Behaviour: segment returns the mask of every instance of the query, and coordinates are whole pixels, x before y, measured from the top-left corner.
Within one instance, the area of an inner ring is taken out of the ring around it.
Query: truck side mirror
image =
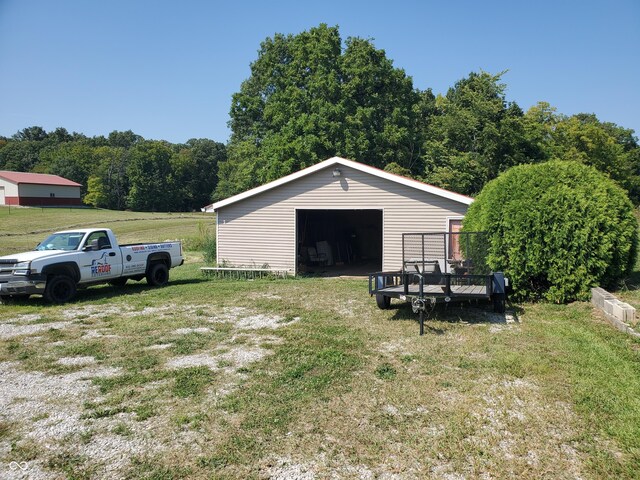
[[[82,250],[85,251],[95,251],[99,250],[98,239],[93,239],[89,244],[84,246]]]

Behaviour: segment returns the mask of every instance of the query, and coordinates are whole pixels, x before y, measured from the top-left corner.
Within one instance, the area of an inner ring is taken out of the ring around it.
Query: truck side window
[[[88,237],[85,245],[92,245],[94,241],[96,241],[98,250],[106,249],[110,249],[111,245],[109,239],[105,231],[101,231],[99,232],[94,232]]]

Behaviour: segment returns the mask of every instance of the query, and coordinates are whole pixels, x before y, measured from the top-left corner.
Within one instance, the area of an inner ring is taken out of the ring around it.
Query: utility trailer
[[[369,293],[376,296],[376,302],[379,308],[388,309],[393,298],[411,302],[413,312],[419,314],[420,335],[424,335],[424,319],[428,308],[433,308],[436,303],[446,303],[466,301],[477,299],[489,300],[493,302],[494,311],[504,314],[508,281],[502,272],[489,272],[484,261],[486,254],[487,240],[485,232],[438,232],[434,233],[404,233],[402,241],[402,271],[378,272],[369,274]]]

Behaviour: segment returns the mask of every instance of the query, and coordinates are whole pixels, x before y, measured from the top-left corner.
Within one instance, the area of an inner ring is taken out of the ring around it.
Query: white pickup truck
[[[171,242],[125,245],[119,245],[112,231],[105,228],[77,229],[53,233],[38,245],[35,250],[14,255],[0,257],[0,302],[12,298],[27,297],[32,294],[42,294],[47,301],[55,303],[64,303],[74,298],[78,289],[97,284],[108,283],[121,286],[129,279],[138,280],[145,278],[150,285],[163,287],[169,280],[169,269],[183,264],[182,247],[180,242]]]

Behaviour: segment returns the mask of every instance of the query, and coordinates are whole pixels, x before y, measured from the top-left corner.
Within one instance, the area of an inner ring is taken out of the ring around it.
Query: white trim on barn
[[[419,190],[469,205],[473,202],[472,198],[415,180],[397,175],[357,162],[338,157],[333,157],[324,161],[299,171],[263,185],[228,198],[202,208],[203,212],[214,212],[223,207],[280,186],[316,172],[332,165],[340,165],[351,168]]]

